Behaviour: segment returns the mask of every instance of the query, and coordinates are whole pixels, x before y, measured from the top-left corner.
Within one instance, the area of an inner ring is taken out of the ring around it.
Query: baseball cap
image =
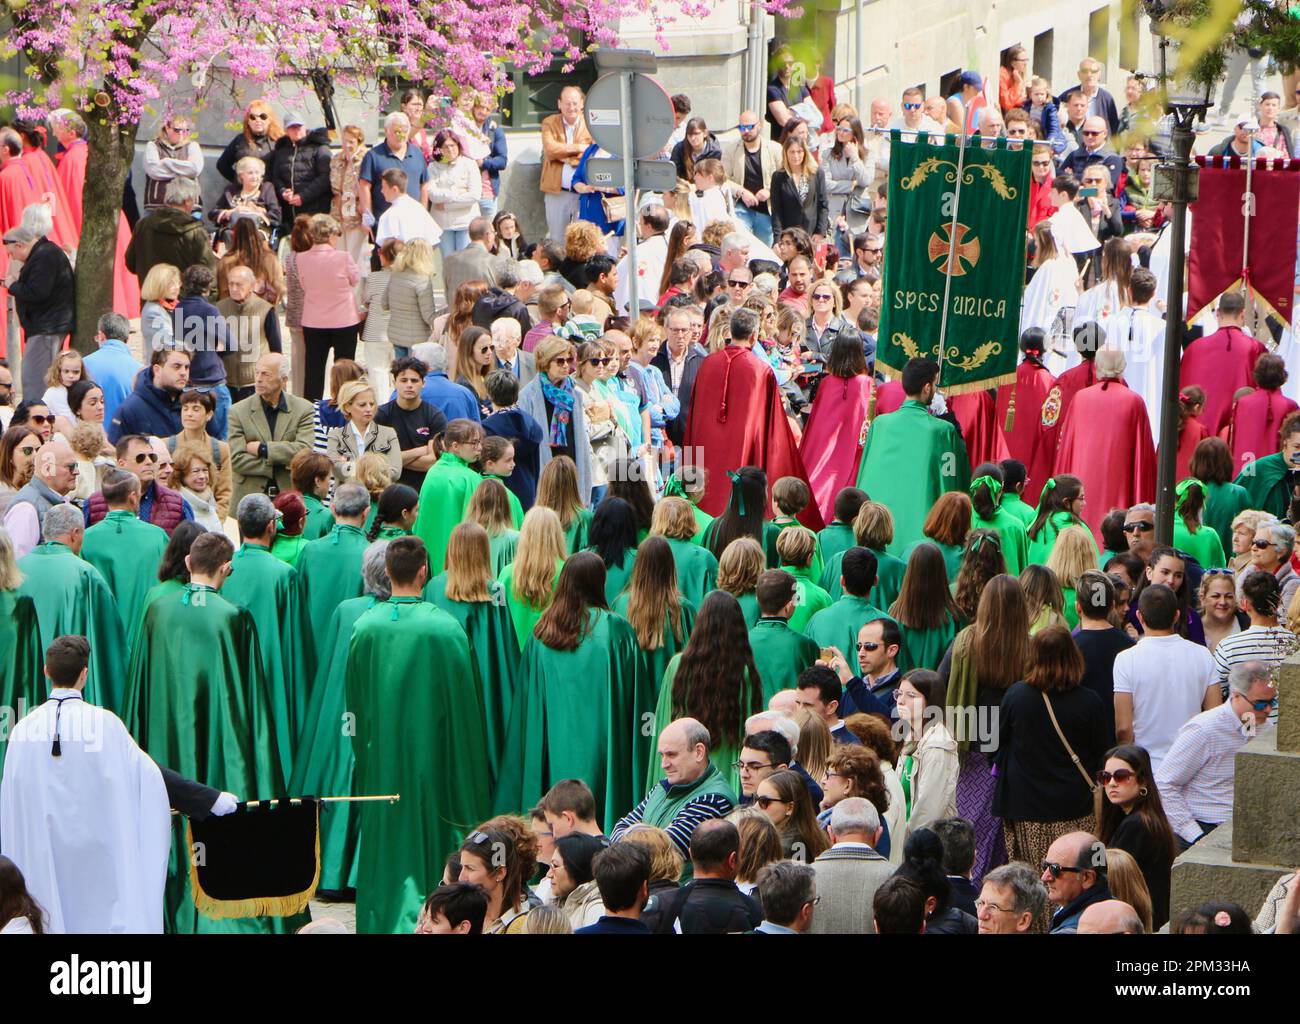
[[[285,127],[300,126],[305,126],[306,122],[301,116],[295,115],[290,115],[285,122]]]
[[[978,72],[972,71],[964,71],[960,77],[960,85],[968,85],[979,88],[983,88],[983,78]]]
[[[1248,131],[1260,131],[1260,126],[1258,122],[1254,117],[1241,118],[1236,124],[1236,127],[1245,129]]]

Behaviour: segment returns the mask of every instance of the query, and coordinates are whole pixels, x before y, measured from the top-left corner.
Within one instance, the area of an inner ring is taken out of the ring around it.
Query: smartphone
[[[829,663],[833,661],[835,657],[835,653],[834,650],[827,648],[822,648],[820,652],[820,660]]]
[[[1079,189],[1078,194],[1078,198],[1096,198],[1100,194],[1099,189],[1094,186],[1084,187]]]

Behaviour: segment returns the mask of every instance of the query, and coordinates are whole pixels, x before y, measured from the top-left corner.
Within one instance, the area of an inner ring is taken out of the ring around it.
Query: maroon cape
[[[893,379],[887,381],[876,389],[876,403],[875,416],[883,415],[899,410],[907,398],[900,380]]]
[[[1229,439],[1234,461],[1234,472],[1239,472],[1248,463],[1275,453],[1279,450],[1278,433],[1284,418],[1300,406],[1276,390],[1257,389],[1239,399],[1232,410]]]
[[[958,420],[972,469],[984,462],[999,462],[1011,456],[999,424],[997,402],[987,389],[951,397],[947,401],[948,406]]]
[[[1206,403],[1200,419],[1210,433],[1216,434],[1230,423],[1233,395],[1240,387],[1254,387],[1253,372],[1256,360],[1268,351],[1262,344],[1237,327],[1227,326],[1206,337],[1193,341],[1181,355],[1180,388],[1198,384],[1206,393]]]
[[[1075,474],[1083,481],[1086,501],[1084,518],[1096,533],[1102,519],[1113,508],[1127,509],[1136,502],[1154,500],[1156,485],[1156,459],[1147,409],[1143,399],[1121,380],[1104,380],[1079,392],[1072,400],[1062,425],[1054,472]]]
[[[49,238],[64,249],[75,249],[79,241],[79,229],[73,219],[73,212],[63,187],[59,181],[53,162],[44,150],[25,147],[20,158],[34,180],[42,200],[51,206],[53,229]]]
[[[20,224],[25,207],[42,201],[40,189],[20,158],[13,158],[0,167],[0,235]],[[7,250],[0,248],[0,282],[8,268],[9,257]],[[7,355],[7,339],[0,335],[0,356]],[[0,302],[7,303],[7,292],[0,288]]]
[[[834,500],[842,488],[855,487],[862,448],[862,430],[872,390],[871,378],[864,374],[849,378],[825,376],[820,383],[800,445],[800,455],[806,467],[815,502],[826,522],[833,518]]]
[[[1052,466],[1056,464],[1056,453],[1059,449],[1060,432],[1064,417],[1074,397],[1081,391],[1098,383],[1093,360],[1085,360],[1080,364],[1063,372],[1058,378],[1043,405],[1040,416],[1044,431],[1047,450],[1052,453]]]
[[[1040,364],[1026,359],[1018,366],[1015,384],[1000,386],[997,395],[997,423],[1011,456],[1025,464],[1028,476],[1022,497],[1030,505],[1037,505],[1042,488],[1050,476],[1054,457],[1055,432],[1049,427],[1044,427],[1042,409],[1049,395],[1058,382],[1052,373]],[[1014,387],[1015,413],[1012,429],[1008,432],[1004,429]]]
[[[729,472],[751,464],[765,470],[770,487],[780,477],[793,476],[809,481],[783,409],[776,379],[769,365],[741,346],[729,346],[709,356],[700,364],[692,391],[684,442],[689,450],[682,454],[686,462],[704,466],[707,472],[706,492],[698,507],[715,517],[725,510],[730,492]],[[811,502],[798,519],[811,529],[818,530],[824,526],[816,502]],[[771,518],[770,494],[767,515]]]

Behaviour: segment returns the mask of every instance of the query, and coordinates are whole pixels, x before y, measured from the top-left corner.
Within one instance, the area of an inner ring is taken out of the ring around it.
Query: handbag
[[[627,201],[625,196],[607,195],[601,198],[602,209],[607,223],[612,224],[626,219],[627,211]]]
[[[1059,738],[1070,758],[1083,777],[1091,793],[1095,795],[1102,787],[1089,775],[1066,738],[1055,715],[1053,706],[1047,693],[1040,691],[1047,709],[1048,715]]]

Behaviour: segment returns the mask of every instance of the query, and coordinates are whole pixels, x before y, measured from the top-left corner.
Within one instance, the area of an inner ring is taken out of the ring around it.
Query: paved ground
[[[356,933],[356,921],[355,904],[351,902],[328,902],[318,898],[312,900],[309,907],[313,921],[318,921],[326,917],[333,918],[345,924],[349,933]]]

